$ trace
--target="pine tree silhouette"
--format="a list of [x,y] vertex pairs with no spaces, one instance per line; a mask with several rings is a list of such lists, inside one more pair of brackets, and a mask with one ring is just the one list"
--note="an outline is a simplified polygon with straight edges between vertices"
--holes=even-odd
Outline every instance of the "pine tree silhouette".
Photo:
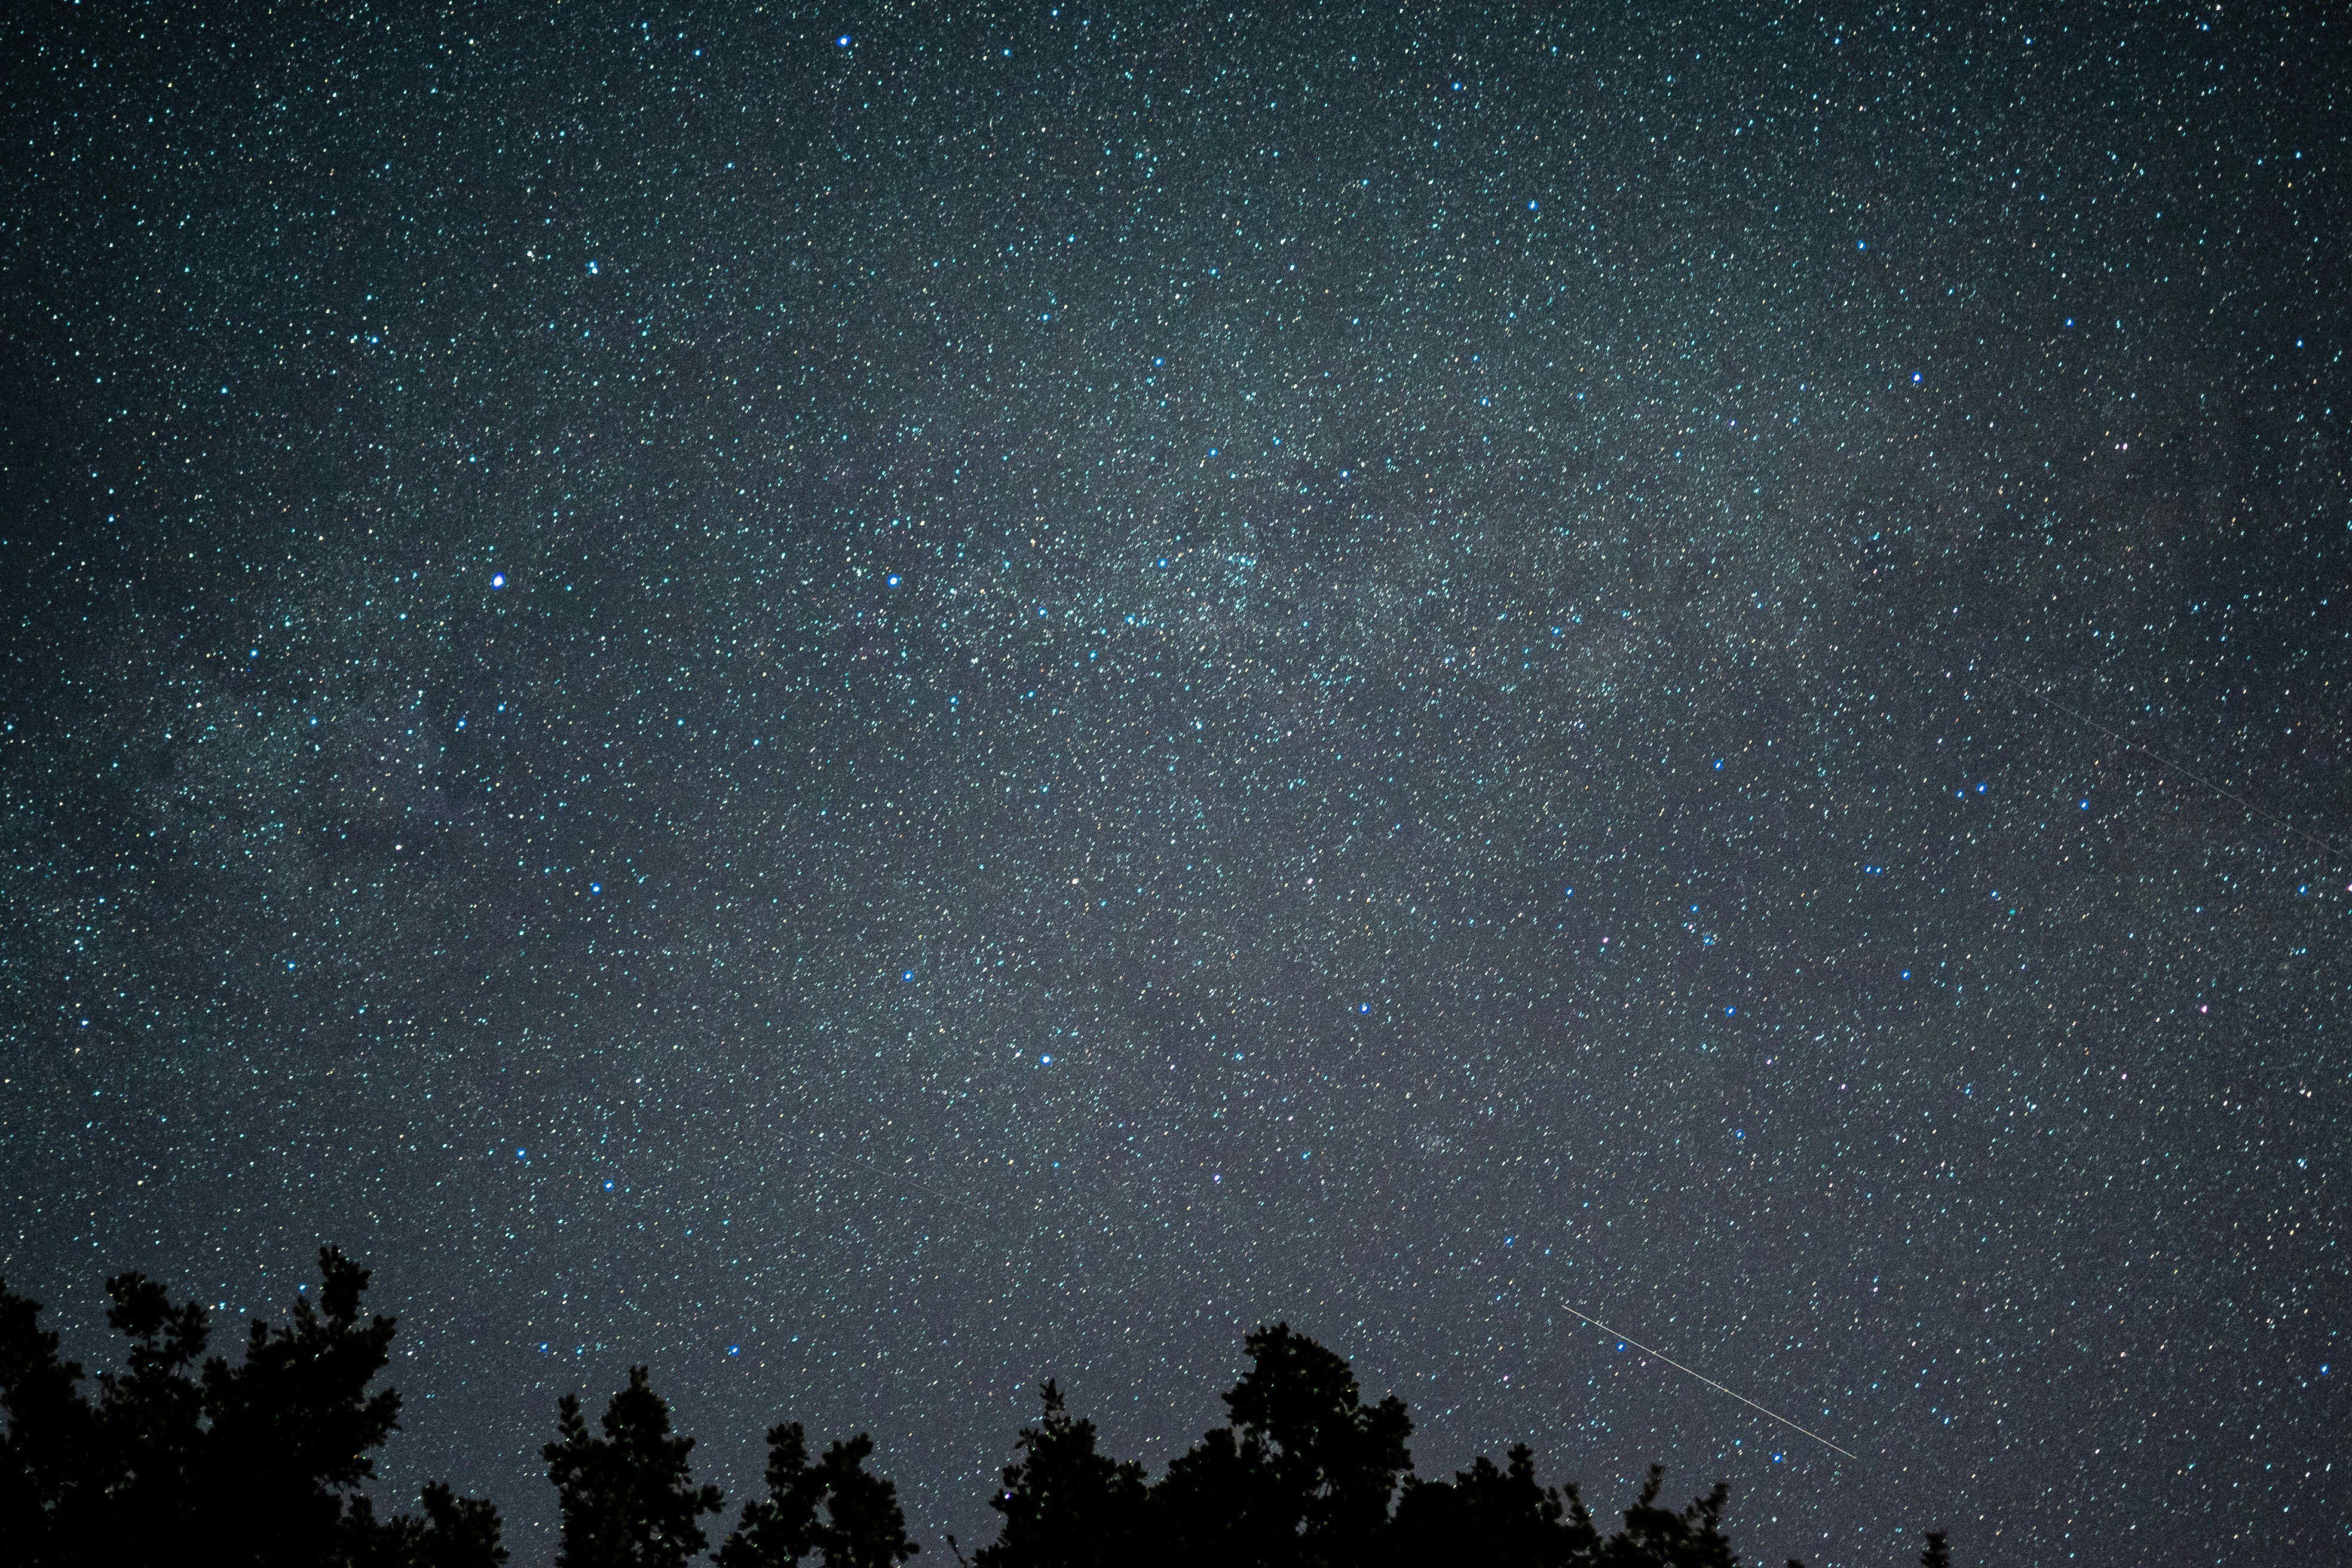
[[846,1441],[831,1444],[816,1469],[825,1484],[828,1521],[816,1539],[825,1568],[894,1568],[920,1550],[906,1534],[904,1516],[893,1482],[866,1471],[864,1462],[873,1450],[872,1437],[862,1433]]
[[1636,1502],[1625,1510],[1623,1529],[1604,1542],[1600,1561],[1608,1568],[1738,1568],[1738,1556],[1720,1530],[1720,1521],[1728,1498],[1728,1486],[1722,1482],[1678,1513],[1655,1504],[1663,1487],[1664,1467],[1652,1465]]
[[348,1515],[344,1563],[351,1568],[495,1568],[509,1556],[500,1542],[500,1522],[494,1505],[486,1500],[456,1498],[446,1483],[427,1483],[421,1495],[424,1517],[400,1516],[378,1524],[367,1499],[357,1499]]
[[720,1492],[715,1486],[693,1487],[687,1458],[695,1439],[672,1435],[668,1406],[650,1387],[647,1367],[632,1367],[627,1386],[613,1395],[601,1420],[603,1437],[591,1436],[576,1396],[565,1394],[559,1402],[558,1440],[543,1447],[551,1480],[557,1489],[562,1521],[557,1568],[676,1568],[705,1550],[707,1540],[698,1517],[720,1509]]
[[359,1315],[369,1273],[331,1247],[320,1251],[320,1290],[298,1296],[288,1327],[255,1322],[241,1363],[205,1355],[207,1316],[196,1303],[173,1304],[163,1286],[134,1273],[109,1279],[110,1325],[131,1340],[122,1370],[100,1375],[94,1407],[78,1393],[82,1368],[57,1358],[58,1337],[38,1329],[38,1305],[0,1289],[0,1395],[10,1426],[0,1445],[0,1532],[14,1561],[37,1564],[110,1558],[141,1562],[183,1559],[197,1541],[212,1554],[257,1564],[382,1564],[388,1568],[492,1568],[505,1559],[491,1504],[455,1499],[445,1485],[426,1489],[425,1519],[378,1520],[360,1488],[373,1476],[373,1452],[397,1426],[398,1394],[368,1386],[387,1360],[394,1321]]
[[1449,1483],[1408,1479],[1400,1498],[1392,1528],[1392,1555],[1400,1564],[1454,1560],[1526,1564],[1530,1568],[1569,1568],[1595,1562],[1601,1542],[1591,1514],[1572,1483],[1563,1489],[1538,1486],[1531,1449],[1522,1443],[1508,1450],[1507,1468],[1499,1469],[1484,1455]]
[[[1093,1568],[1094,1564],[1186,1565],[1208,1562],[1242,1568],[1433,1568],[1458,1563],[1523,1565],[1527,1568],[1736,1568],[1740,1560],[1722,1527],[1730,1490],[1721,1482],[1678,1511],[1659,1505],[1664,1471],[1654,1466],[1618,1530],[1603,1537],[1574,1484],[1541,1486],[1530,1448],[1515,1444],[1502,1467],[1482,1456],[1448,1483],[1407,1477],[1410,1418],[1397,1398],[1366,1405],[1345,1360],[1279,1322],[1246,1338],[1254,1364],[1225,1396],[1231,1419],[1175,1459],[1160,1483],[1144,1488],[1139,1467],[1099,1454],[1092,1424],[1071,1418],[1057,1385],[1045,1384],[1044,1418],[1017,1439],[1020,1456],[992,1504],[1006,1521],[999,1541],[978,1552],[971,1568]],[[1139,1529],[1129,1523],[1137,1488],[1145,1494]],[[1934,1555],[1927,1568],[1949,1568],[1948,1555]]]
[[1343,1359],[1283,1323],[1254,1331],[1244,1343],[1255,1364],[1225,1396],[1232,1425],[1213,1431],[1177,1461],[1151,1495],[1159,1538],[1182,1555],[1239,1563],[1350,1565],[1373,1560],[1385,1541],[1391,1497],[1411,1462],[1407,1444],[1412,1426],[1403,1403],[1391,1394],[1376,1405],[1363,1405],[1354,1375]]
[[[379,1520],[362,1489],[398,1417],[399,1394],[372,1386],[387,1362],[394,1321],[361,1311],[369,1271],[324,1247],[318,1291],[299,1294],[285,1324],[254,1323],[239,1363],[206,1354],[207,1314],[137,1273],[108,1279],[109,1323],[129,1342],[120,1367],[97,1376],[93,1401],[32,1300],[0,1290],[0,1552],[28,1568],[100,1561],[170,1562],[194,1555],[276,1568],[497,1568],[508,1560],[495,1508],[436,1482],[423,1489],[420,1513]],[[1229,1416],[1148,1486],[1140,1466],[1100,1453],[1095,1424],[1072,1416],[1058,1384],[1044,1383],[1041,1418],[1021,1433],[992,1505],[1004,1527],[971,1568],[1412,1568],[1464,1563],[1538,1568],[1738,1568],[1722,1524],[1729,1490],[1722,1482],[1678,1511],[1659,1505],[1664,1472],[1654,1465],[1618,1531],[1602,1537],[1574,1485],[1541,1486],[1526,1444],[1438,1482],[1411,1478],[1407,1408],[1393,1395],[1366,1405],[1346,1361],[1280,1322],[1246,1337],[1252,1365],[1224,1396]],[[691,1438],[672,1433],[669,1409],[636,1366],[592,1435],[575,1395],[560,1399],[557,1439],[543,1449],[563,1513],[558,1568],[680,1568],[708,1545],[700,1517],[720,1509],[719,1489],[691,1482]],[[869,1471],[870,1436],[835,1442],[812,1464],[803,1427],[790,1423],[768,1432],[767,1497],[750,1503],[715,1556],[720,1568],[898,1568],[917,1553],[893,1483]],[[1951,1568],[1946,1533],[1927,1531],[1920,1568]]]
[[1217,1563],[1242,1568],[1265,1568],[1298,1563],[1298,1512],[1295,1507],[1286,1511],[1262,1450],[1245,1448],[1231,1426],[1210,1429],[1193,1447],[1173,1460],[1162,1479],[1150,1489],[1148,1520],[1151,1550],[1146,1560],[1154,1563]]
[[130,1339],[124,1371],[100,1373],[96,1417],[104,1474],[102,1506],[86,1521],[131,1555],[164,1552],[198,1525],[200,1487],[220,1483],[226,1455],[206,1454],[203,1390],[192,1375],[208,1340],[206,1315],[194,1301],[173,1308],[163,1287],[136,1273],[108,1279],[109,1325]]
[[1022,1458],[1003,1470],[1003,1486],[990,1504],[1005,1521],[999,1541],[975,1553],[973,1568],[1102,1568],[1136,1562],[1143,1552],[1147,1492],[1141,1466],[1132,1461],[1118,1462],[1097,1452],[1095,1424],[1070,1416],[1058,1384],[1049,1378],[1042,1384],[1043,1413],[1037,1425],[1022,1432],[1016,1442]]
[[46,1563],[64,1559],[79,1522],[91,1511],[107,1475],[97,1417],[77,1389],[84,1372],[79,1363],[59,1360],[59,1335],[39,1327],[39,1303],[11,1292],[0,1281],[0,1413],[6,1415],[7,1430],[0,1436],[0,1531],[26,1563]]
[[804,1433],[799,1422],[772,1427],[767,1434],[769,1454],[765,1472],[769,1496],[744,1504],[739,1524],[715,1555],[721,1568],[776,1568],[797,1563],[815,1549],[819,1506],[824,1491],[824,1481],[807,1463]]
[[288,1326],[256,1321],[249,1331],[244,1362],[234,1368],[217,1356],[207,1361],[203,1376],[204,1405],[211,1423],[204,1478],[215,1497],[242,1494],[254,1558],[260,1563],[314,1563],[339,1532],[345,1498],[374,1475],[373,1453],[396,1426],[400,1398],[394,1389],[368,1393],[368,1385],[387,1361],[395,1321],[380,1314],[362,1323],[359,1307],[370,1273],[331,1247],[320,1252],[321,1287],[316,1299],[299,1294]]
[[874,1444],[866,1434],[833,1443],[815,1467],[807,1463],[804,1431],[799,1423],[790,1423],[768,1431],[767,1498],[745,1504],[739,1525],[715,1555],[721,1568],[785,1568],[814,1553],[826,1568],[893,1568],[920,1550],[906,1536],[904,1517],[893,1483],[864,1470]]

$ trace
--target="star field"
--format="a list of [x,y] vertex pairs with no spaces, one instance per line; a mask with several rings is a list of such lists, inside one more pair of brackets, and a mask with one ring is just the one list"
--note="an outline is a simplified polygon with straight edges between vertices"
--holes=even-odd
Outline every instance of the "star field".
[[[1969,1563],[2319,1562],[2346,1550],[2346,912],[2352,904],[2352,566],[2342,19],[2184,5],[1992,9],[948,7],[240,12],[96,4],[34,8],[9,25],[4,674],[0,674],[0,1270],[100,1359],[104,1274],[135,1267],[215,1305],[218,1344],[283,1304],[326,1240],[373,1268],[405,1403],[384,1493],[441,1475],[498,1499],[519,1563],[551,1559],[555,1507],[539,1453],[562,1392],[598,1401],[644,1361],[734,1508],[772,1422],[872,1433],[927,1555],[992,1538],[987,1495],[1045,1375],[1153,1473],[1217,1420],[1249,1327],[1284,1318],[1411,1403],[1423,1476],[1523,1438],[1606,1514],[1661,1460],[1676,1496],[1729,1478],[1734,1539],[1769,1562],[1905,1563],[1936,1526]],[[1849,1462],[1579,1320],[1588,1313],[1861,1456]]]

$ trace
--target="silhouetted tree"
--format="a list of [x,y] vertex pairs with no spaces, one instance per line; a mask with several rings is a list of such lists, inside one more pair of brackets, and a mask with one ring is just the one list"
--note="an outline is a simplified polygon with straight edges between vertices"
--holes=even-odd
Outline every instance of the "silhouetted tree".
[[769,1455],[765,1470],[768,1497],[745,1503],[739,1523],[715,1556],[723,1568],[771,1568],[774,1565],[795,1564],[814,1550],[824,1483],[807,1463],[803,1428],[796,1422],[772,1427],[767,1434]]
[[893,1482],[865,1471],[864,1463],[874,1448],[871,1437],[864,1434],[832,1444],[816,1466],[808,1465],[803,1427],[793,1422],[769,1430],[768,1497],[745,1504],[739,1525],[715,1555],[721,1568],[786,1568],[814,1552],[825,1568],[893,1568],[920,1550],[906,1536],[904,1517]]
[[504,1559],[492,1505],[455,1500],[445,1486],[427,1489],[425,1518],[379,1521],[359,1489],[374,1475],[373,1453],[396,1427],[398,1394],[368,1387],[385,1363],[394,1325],[387,1317],[362,1321],[358,1306],[370,1275],[334,1248],[321,1249],[319,1296],[298,1295],[289,1327],[254,1323],[242,1363],[202,1358],[209,1332],[205,1312],[193,1302],[174,1306],[163,1286],[133,1273],[109,1279],[109,1324],[131,1341],[122,1370],[100,1375],[95,1407],[78,1393],[82,1368],[58,1360],[57,1336],[38,1329],[38,1305],[0,1289],[0,1398],[9,1426],[0,1444],[0,1531],[13,1560],[35,1564],[95,1557],[152,1562],[187,1556],[194,1541],[243,1562],[339,1567],[362,1563],[456,1568],[491,1568]]
[[391,1388],[371,1393],[367,1386],[387,1361],[395,1321],[381,1314],[362,1322],[359,1307],[369,1272],[331,1248],[320,1252],[321,1285],[316,1306],[307,1293],[297,1297],[290,1323],[278,1329],[260,1320],[251,1325],[243,1364],[232,1368],[219,1357],[209,1360],[204,1369],[204,1404],[212,1422],[206,1481],[247,1497],[255,1557],[265,1563],[313,1563],[338,1531],[345,1498],[375,1474],[373,1453],[396,1426],[400,1398]]
[[1152,1494],[1158,1535],[1181,1556],[1244,1564],[1360,1564],[1375,1557],[1386,1534],[1391,1497],[1411,1462],[1406,1442],[1412,1426],[1403,1403],[1391,1394],[1371,1407],[1362,1404],[1355,1378],[1343,1359],[1283,1323],[1254,1331],[1244,1343],[1255,1364],[1225,1396],[1231,1420],[1175,1461]]
[[191,1373],[202,1357],[209,1334],[205,1312],[194,1301],[174,1308],[163,1286],[134,1273],[108,1279],[109,1325],[130,1339],[123,1372],[102,1373],[98,1380],[103,1507],[89,1522],[126,1554],[140,1556],[164,1551],[199,1525],[200,1499],[218,1502],[234,1494],[241,1467],[231,1453],[205,1454],[204,1391]]
[[1523,1564],[1530,1568],[1576,1568],[1597,1561],[1601,1542],[1591,1514],[1572,1483],[1563,1490],[1538,1485],[1531,1449],[1522,1443],[1509,1449],[1506,1470],[1483,1455],[1450,1483],[1406,1479],[1392,1526],[1392,1556],[1400,1564],[1453,1561]]
[[7,1431],[0,1436],[0,1531],[26,1562],[44,1563],[63,1559],[72,1533],[91,1510],[92,1495],[104,1488],[106,1468],[100,1459],[100,1436],[96,1416],[77,1388],[84,1372],[79,1363],[59,1360],[59,1335],[39,1327],[39,1303],[7,1291],[0,1283],[0,1413],[6,1416]]
[[456,1498],[446,1483],[428,1483],[422,1491],[423,1518],[398,1516],[379,1525],[365,1498],[355,1500],[349,1520],[352,1538],[346,1549],[349,1568],[494,1568],[509,1558],[500,1541],[501,1524],[494,1505],[487,1500]]
[[[0,1554],[27,1566],[205,1558],[278,1568],[497,1568],[507,1561],[495,1507],[436,1482],[423,1489],[421,1513],[379,1520],[362,1489],[400,1412],[397,1393],[372,1386],[387,1362],[394,1321],[361,1311],[369,1272],[325,1247],[317,1294],[301,1293],[285,1324],[254,1323],[239,1363],[206,1354],[207,1314],[136,1273],[108,1279],[109,1324],[130,1342],[120,1368],[98,1375],[93,1401],[33,1300],[0,1290]],[[1447,1483],[1411,1478],[1407,1408],[1393,1395],[1368,1406],[1345,1360],[1280,1322],[1247,1336],[1251,1367],[1224,1396],[1229,1416],[1148,1486],[1140,1466],[1101,1454],[1094,1423],[1074,1417],[1052,1381],[992,1502],[1004,1528],[971,1568],[1412,1568],[1456,1563],[1537,1568],[1738,1568],[1722,1526],[1729,1489],[1721,1482],[1678,1511],[1659,1505],[1664,1470],[1654,1465],[1618,1531],[1602,1537],[1574,1485],[1541,1486],[1530,1448],[1516,1444],[1501,1467],[1482,1455]],[[680,1568],[708,1545],[700,1517],[719,1510],[719,1489],[691,1482],[691,1438],[672,1432],[669,1409],[637,1366],[591,1434],[576,1396],[560,1399],[557,1439],[543,1449],[563,1513],[558,1568]],[[916,1553],[894,1484],[868,1470],[870,1436],[835,1442],[812,1464],[803,1427],[790,1423],[768,1432],[767,1488],[714,1555],[720,1568],[898,1568]],[[1927,1532],[1920,1568],[1951,1568],[1946,1534]]]
[[1636,1502],[1625,1510],[1623,1528],[1603,1542],[1600,1561],[1607,1568],[1738,1568],[1738,1557],[1720,1529],[1720,1519],[1728,1498],[1728,1485],[1721,1482],[1678,1512],[1657,1506],[1656,1500],[1663,1488],[1664,1467],[1653,1464]]
[[1152,1549],[1145,1560],[1155,1563],[1216,1563],[1241,1568],[1268,1568],[1299,1562],[1297,1510],[1285,1510],[1262,1449],[1246,1450],[1232,1426],[1211,1429],[1192,1448],[1174,1458],[1163,1479],[1150,1488],[1148,1517]]
[[720,1509],[720,1492],[715,1486],[693,1487],[687,1459],[695,1439],[672,1435],[668,1406],[650,1387],[646,1367],[632,1367],[627,1387],[614,1394],[601,1420],[603,1437],[591,1436],[576,1396],[565,1394],[559,1402],[558,1440],[542,1448],[559,1498],[562,1521],[557,1568],[677,1568],[708,1545],[698,1517]]
[[[972,1568],[1086,1568],[1113,1563],[1276,1568],[1510,1564],[1514,1568],[1736,1568],[1739,1559],[1721,1526],[1730,1490],[1721,1482],[1678,1511],[1659,1505],[1664,1469],[1654,1466],[1619,1529],[1604,1537],[1574,1485],[1541,1486],[1530,1448],[1516,1444],[1502,1467],[1482,1456],[1448,1483],[1408,1478],[1410,1419],[1394,1396],[1367,1406],[1344,1360],[1282,1323],[1252,1333],[1244,1342],[1255,1364],[1225,1396],[1231,1420],[1177,1458],[1159,1484],[1143,1489],[1140,1468],[1097,1453],[1093,1424],[1071,1418],[1057,1386],[1045,1385],[1045,1418],[1019,1436],[1020,1461],[1005,1469],[1005,1486],[991,1502],[1006,1521],[1000,1541],[978,1553]],[[1923,1568],[1950,1568],[1942,1535],[1931,1534]],[[1137,1488],[1146,1498],[1139,1529],[1129,1523]]]
[[1037,1426],[1024,1431],[1016,1440],[1022,1458],[1003,1470],[1003,1487],[990,1503],[1005,1520],[999,1541],[975,1553],[974,1568],[1087,1568],[1135,1563],[1143,1555],[1147,1490],[1140,1464],[1116,1461],[1097,1452],[1095,1424],[1070,1416],[1058,1385],[1048,1378],[1042,1385],[1043,1412]]
[[827,1521],[816,1539],[825,1568],[894,1568],[920,1550],[906,1534],[904,1517],[893,1482],[866,1471],[862,1466],[874,1448],[871,1437],[861,1433],[845,1442],[833,1442],[817,1468],[825,1484]]

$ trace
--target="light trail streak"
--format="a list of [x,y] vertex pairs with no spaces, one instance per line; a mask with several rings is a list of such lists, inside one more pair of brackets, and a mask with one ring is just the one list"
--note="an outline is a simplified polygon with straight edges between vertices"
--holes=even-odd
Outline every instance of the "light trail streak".
[[1702,1383],[1748,1405],[1775,1421],[1851,1459],[1860,1462],[1860,1457],[1821,1436],[1786,1418],[1654,1349],[1612,1329],[1599,1320],[1572,1308],[1565,1308],[1573,1315],[1616,1339],[1662,1361]]
[[1998,670],[1985,668],[1983,673],[2017,689],[2073,720],[2105,734],[2125,748],[2140,752],[2240,806],[2250,815],[2300,837],[2321,849],[2339,866],[2343,861],[2343,849],[2330,840],[2257,805],[2220,783],[2095,720]]

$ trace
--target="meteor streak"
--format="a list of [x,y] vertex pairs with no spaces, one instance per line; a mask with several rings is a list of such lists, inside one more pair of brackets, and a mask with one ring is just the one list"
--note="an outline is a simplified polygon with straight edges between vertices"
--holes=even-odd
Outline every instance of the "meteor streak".
[[1773,1412],[1719,1383],[1611,1328],[1600,1321],[1572,1308],[1566,1308],[1575,1316],[1616,1339],[1660,1360],[1715,1389],[1851,1459],[1860,1462],[1859,1457],[1824,1437]]
[[2345,851],[2336,843],[2293,822],[2262,808],[2212,779],[2086,715],[2074,710],[2030,686],[1988,667],[1983,673],[2021,691],[2073,720],[2100,731],[2125,748],[2139,752],[2241,806],[2249,814],[2313,844],[2341,864]]

